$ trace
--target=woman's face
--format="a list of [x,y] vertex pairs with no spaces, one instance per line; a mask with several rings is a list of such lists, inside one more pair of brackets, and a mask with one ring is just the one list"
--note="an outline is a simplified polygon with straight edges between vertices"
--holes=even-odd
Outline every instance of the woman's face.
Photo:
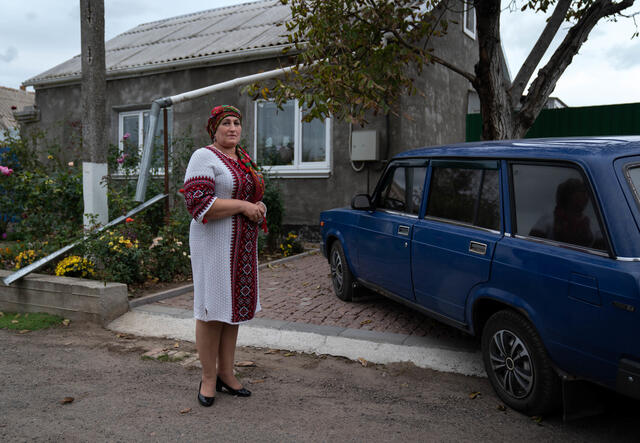
[[237,117],[229,116],[223,119],[219,125],[215,133],[215,139],[217,144],[222,147],[229,148],[235,147],[240,142],[241,132],[242,129],[240,120]]

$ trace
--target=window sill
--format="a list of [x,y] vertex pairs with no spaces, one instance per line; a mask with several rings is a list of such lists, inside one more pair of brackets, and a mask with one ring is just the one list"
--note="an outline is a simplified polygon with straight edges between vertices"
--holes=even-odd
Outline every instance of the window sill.
[[286,179],[287,178],[329,178],[331,174],[330,168],[300,168],[296,169],[290,168],[284,169],[273,167],[264,167],[263,165],[262,169],[269,177]]
[[[133,179],[137,180],[139,176],[138,170],[129,174],[126,174],[122,172],[117,171],[111,174],[112,179],[120,180],[129,179]],[[152,178],[164,178],[164,171],[156,172],[150,171],[149,176]],[[168,173],[171,174],[171,169]]]

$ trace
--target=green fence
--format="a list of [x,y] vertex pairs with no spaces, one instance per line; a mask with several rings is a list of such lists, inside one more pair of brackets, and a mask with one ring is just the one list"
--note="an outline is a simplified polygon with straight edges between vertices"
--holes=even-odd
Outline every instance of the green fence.
[[[534,124],[525,136],[527,138],[577,136],[635,135],[640,135],[640,103],[582,107],[573,107],[558,109],[546,109],[541,112]],[[468,114],[466,118],[466,141],[479,141],[481,137],[481,123],[480,114]]]

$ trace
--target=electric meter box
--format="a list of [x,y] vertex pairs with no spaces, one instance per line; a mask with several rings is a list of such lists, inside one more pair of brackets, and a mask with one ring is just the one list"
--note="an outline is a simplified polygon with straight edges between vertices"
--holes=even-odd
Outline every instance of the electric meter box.
[[379,161],[379,147],[377,131],[373,130],[362,130],[360,131],[353,131],[351,139],[351,161]]

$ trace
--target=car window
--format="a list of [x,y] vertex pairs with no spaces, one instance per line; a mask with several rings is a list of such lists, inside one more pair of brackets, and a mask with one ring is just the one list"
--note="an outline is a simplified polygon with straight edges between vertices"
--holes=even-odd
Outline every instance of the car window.
[[512,164],[512,171],[515,211],[515,234],[548,239],[564,243],[601,250],[606,248],[599,220],[596,214],[591,193],[588,185],[578,169],[567,166],[520,164]]
[[460,166],[437,166],[434,162],[426,215],[495,230],[500,230],[500,210],[499,171],[495,169],[488,169],[480,167],[469,167],[468,163]]
[[377,207],[383,209],[388,209],[411,214],[418,215],[422,199],[426,169],[425,167],[398,166],[389,170],[385,178],[384,184],[379,195]]
[[640,204],[640,166],[634,166],[627,169],[627,174],[631,183],[633,192],[638,204]]

